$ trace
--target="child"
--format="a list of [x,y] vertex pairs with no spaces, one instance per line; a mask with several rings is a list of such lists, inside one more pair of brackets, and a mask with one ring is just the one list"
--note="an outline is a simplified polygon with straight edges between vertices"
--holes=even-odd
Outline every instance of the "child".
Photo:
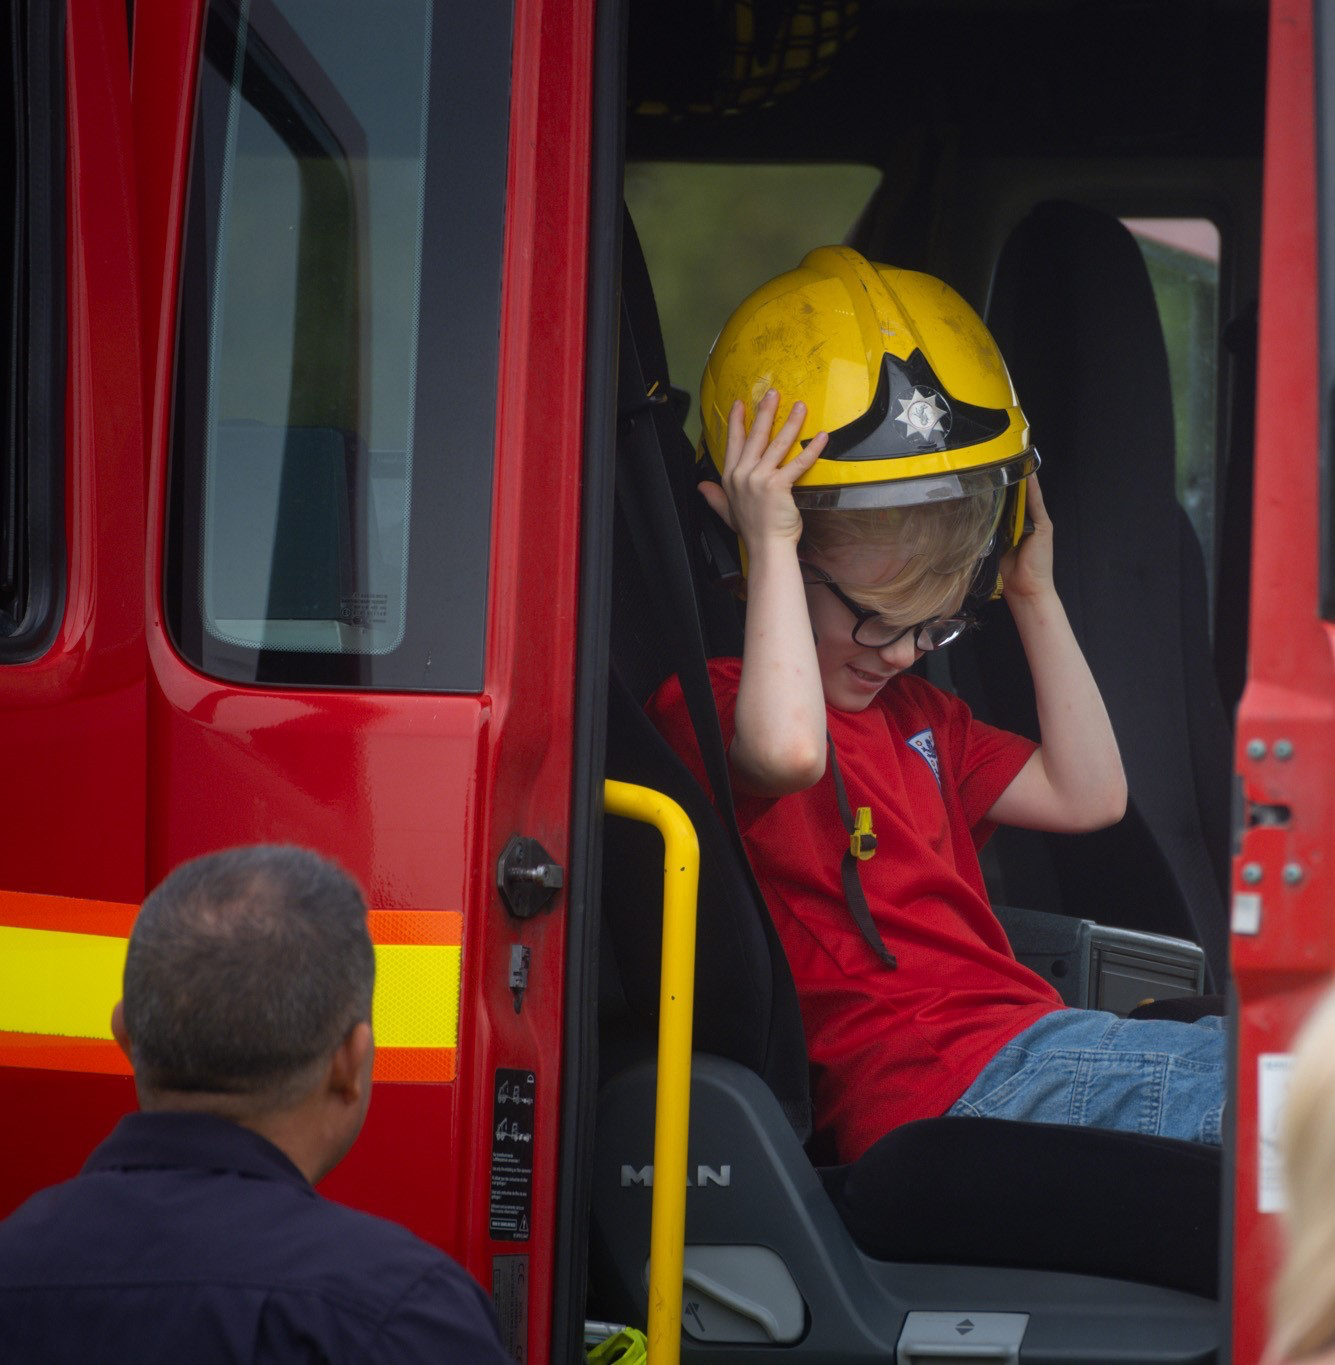
[[[1033,468],[1026,428],[991,338],[961,298],[931,278],[872,265],[845,248],[823,249],[748,300],[716,342],[703,392],[707,445],[721,466],[721,484],[702,483],[702,495],[737,534],[745,551],[747,612],[742,659],[710,661],[735,792],[738,822],[796,980],[810,1057],[817,1129],[842,1161],[852,1160],[894,1125],[947,1113],[1087,1124],[1219,1143],[1225,1071],[1221,1022],[1124,1021],[1105,1013],[1067,1010],[1047,983],[1016,961],[987,900],[976,852],[995,823],[1070,832],[1100,828],[1122,817],[1127,789],[1104,705],[1052,585],[1052,528],[1035,478],[1027,481],[1033,532],[1001,561],[1001,581],[1034,677],[1042,744],[980,724],[962,703],[905,670],[965,630],[964,603],[1002,518],[1006,485],[987,440],[1009,442],[1008,468]],[[672,679],[649,704],[655,722],[700,777],[704,774],[679,685]],[[869,366],[868,390],[904,396],[848,414],[840,354]],[[796,351],[808,383],[781,421],[781,394],[763,386]],[[868,807],[877,846],[865,860],[848,856],[852,809]],[[832,445],[857,460],[855,497],[833,481]],[[839,421],[799,444],[811,400]],[[806,347],[794,347],[786,316],[801,317]],[[884,351],[866,359],[866,337],[880,335]],[[950,420],[969,439],[951,444]],[[864,475],[886,476],[879,493]],[[761,395],[747,427],[747,401]]]

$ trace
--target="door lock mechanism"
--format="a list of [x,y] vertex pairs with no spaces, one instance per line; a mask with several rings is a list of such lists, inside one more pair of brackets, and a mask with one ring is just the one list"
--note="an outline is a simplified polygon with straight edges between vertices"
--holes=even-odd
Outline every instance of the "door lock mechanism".
[[508,841],[497,863],[497,888],[508,910],[517,918],[526,919],[544,909],[564,883],[564,871],[561,865],[555,862],[536,839],[516,834]]

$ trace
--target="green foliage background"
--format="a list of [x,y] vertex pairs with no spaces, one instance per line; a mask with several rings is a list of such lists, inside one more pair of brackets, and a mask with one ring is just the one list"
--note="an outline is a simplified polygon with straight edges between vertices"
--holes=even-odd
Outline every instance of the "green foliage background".
[[1154,241],[1138,238],[1151,278],[1163,328],[1171,372],[1175,424],[1177,496],[1191,518],[1205,551],[1207,566],[1213,562],[1216,441],[1217,365],[1219,326],[1217,315],[1218,267],[1214,262]]
[[750,292],[778,274],[798,266],[803,255],[816,246],[842,242],[874,191],[880,174],[867,166],[735,166],[634,162],[626,167],[625,195],[646,256],[662,321],[671,383],[692,395],[688,433],[697,434],[699,381],[712,343],[729,315]]

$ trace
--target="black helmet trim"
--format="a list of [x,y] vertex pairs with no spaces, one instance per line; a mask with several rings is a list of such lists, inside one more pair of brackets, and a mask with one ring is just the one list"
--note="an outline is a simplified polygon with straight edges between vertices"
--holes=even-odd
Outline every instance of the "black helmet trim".
[[1038,452],[1032,447],[995,464],[956,472],[936,474],[911,479],[889,480],[873,483],[823,487],[798,485],[793,488],[794,501],[801,510],[827,510],[909,505],[975,496],[1019,483],[1039,467]]
[[883,360],[875,394],[868,410],[846,425],[829,433],[828,443],[820,458],[825,461],[859,461],[893,459],[956,450],[997,438],[1007,430],[1011,416],[1006,410],[985,408],[963,402],[946,393],[920,349],[915,349],[906,361],[886,353]]

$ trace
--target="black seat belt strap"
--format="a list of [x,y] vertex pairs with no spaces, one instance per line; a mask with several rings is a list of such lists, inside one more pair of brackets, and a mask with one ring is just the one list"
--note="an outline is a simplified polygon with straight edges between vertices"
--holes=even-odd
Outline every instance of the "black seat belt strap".
[[887,948],[873,920],[860,878],[860,862],[870,857],[875,851],[875,837],[871,832],[869,808],[860,808],[855,819],[839,768],[832,738],[827,731],[827,748],[841,818],[850,839],[841,860],[841,876],[847,905],[863,937],[882,963],[891,970],[897,968],[897,959]]

